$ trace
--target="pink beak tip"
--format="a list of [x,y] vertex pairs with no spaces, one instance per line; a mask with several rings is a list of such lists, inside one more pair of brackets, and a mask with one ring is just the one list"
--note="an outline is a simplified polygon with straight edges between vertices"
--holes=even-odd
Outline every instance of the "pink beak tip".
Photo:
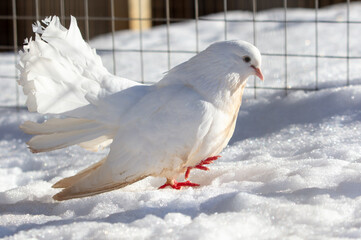
[[261,68],[253,67],[255,71],[255,75],[263,81],[264,81],[264,77],[260,69]]

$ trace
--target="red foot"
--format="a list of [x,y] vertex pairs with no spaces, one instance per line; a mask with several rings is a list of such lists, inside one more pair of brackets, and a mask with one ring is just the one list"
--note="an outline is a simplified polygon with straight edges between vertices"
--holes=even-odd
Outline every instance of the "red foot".
[[190,170],[194,168],[207,171],[210,169],[204,166],[204,165],[208,164],[213,163],[213,161],[218,159],[218,158],[222,156],[212,156],[214,157],[210,157],[202,161],[197,165],[194,167],[188,167],[186,172],[185,175],[185,179],[188,179],[190,172]]
[[167,187],[168,186],[174,189],[180,190],[183,186],[194,187],[200,186],[199,184],[193,183],[189,181],[183,182],[178,182],[174,180],[173,179],[172,183],[169,181],[168,181],[163,185],[158,188],[159,189],[163,189]]

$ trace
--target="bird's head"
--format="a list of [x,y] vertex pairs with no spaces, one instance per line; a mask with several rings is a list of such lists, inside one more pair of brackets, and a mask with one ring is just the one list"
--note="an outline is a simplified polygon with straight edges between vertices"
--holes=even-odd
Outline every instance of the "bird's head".
[[251,75],[255,75],[263,81],[264,77],[261,71],[261,55],[258,49],[253,45],[247,42],[238,40],[233,40],[231,41],[225,41],[217,42],[209,46],[205,51],[212,55],[218,60],[221,67],[226,69],[229,71],[239,74],[240,79],[246,79]]
[[223,41],[214,43],[198,54],[187,61],[171,69],[163,79],[157,83],[158,86],[182,83],[191,86],[204,96],[208,98],[222,99],[226,96],[232,95],[235,92],[244,84],[250,75],[254,75],[263,80],[263,75],[261,71],[261,55],[258,49],[250,43],[244,41],[234,40],[232,41]]

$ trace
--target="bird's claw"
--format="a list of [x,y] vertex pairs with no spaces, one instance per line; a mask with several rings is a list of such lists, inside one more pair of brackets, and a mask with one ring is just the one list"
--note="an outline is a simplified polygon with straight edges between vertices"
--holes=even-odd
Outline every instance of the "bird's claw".
[[178,182],[174,180],[172,183],[168,182],[168,181],[163,185],[158,188],[159,189],[163,189],[167,187],[168,186],[174,189],[179,190],[183,187],[197,187],[201,185],[194,183],[193,183],[189,181],[182,182]]
[[193,167],[188,167],[185,174],[185,179],[188,179],[190,172],[190,170],[195,168],[196,169],[205,170],[203,171],[208,171],[209,169],[209,168],[204,166],[204,165],[212,163],[220,157],[222,156],[217,155],[219,156],[216,156],[210,157],[204,160],[203,160],[197,165]]
[[[167,179],[167,182],[163,185],[158,188],[159,189],[163,189],[169,186],[170,187],[174,189],[180,190],[183,187],[197,187],[201,185],[194,183],[193,183],[188,180],[189,181],[182,182],[178,182],[173,179]],[[214,163],[212,162],[222,156],[212,156],[214,157],[210,157],[202,161],[197,165],[193,167],[188,167],[185,174],[185,179],[188,179],[190,172],[191,169],[198,169],[207,171],[210,168],[203,166],[212,163]]]

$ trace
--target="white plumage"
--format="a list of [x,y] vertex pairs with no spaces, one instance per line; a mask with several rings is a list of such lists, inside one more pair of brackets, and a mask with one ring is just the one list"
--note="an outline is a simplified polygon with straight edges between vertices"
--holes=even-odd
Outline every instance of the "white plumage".
[[169,184],[174,187],[176,178],[190,169],[200,164],[202,160],[218,155],[227,144],[233,133],[246,81],[250,75],[256,75],[264,80],[260,70],[261,56],[256,47],[244,41],[227,41],[215,43],[194,57],[170,70],[158,83],[151,85],[143,85],[127,79],[111,75],[104,67],[99,56],[82,38],[75,19],[72,16],[69,31],[60,24],[58,17],[44,19],[45,28],[38,23],[32,27],[36,33],[35,40],[28,41],[20,55],[19,69],[21,74],[19,82],[27,96],[27,104],[29,111],[45,114],[60,114],[65,118],[53,118],[43,123],[26,122],[20,126],[24,132],[35,135],[28,143],[31,152],[45,152],[77,144],[89,150],[95,151],[110,144],[110,151],[107,157],[72,177],[66,178],[56,183],[53,187],[64,189],[53,198],[59,200],[89,196],[123,187],[148,176],[166,177]]

